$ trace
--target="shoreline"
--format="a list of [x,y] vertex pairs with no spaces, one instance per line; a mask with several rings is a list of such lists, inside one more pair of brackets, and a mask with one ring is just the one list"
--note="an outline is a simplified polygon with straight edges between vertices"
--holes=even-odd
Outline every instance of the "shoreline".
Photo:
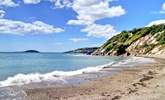
[[[141,65],[149,63],[154,63],[154,60],[152,59],[141,57],[135,57],[132,56],[128,57],[118,57],[116,61],[114,59],[114,61],[110,59],[110,61],[104,64],[97,65],[93,66],[86,67],[75,70],[68,71],[64,71],[56,70],[45,73],[39,73],[37,72],[33,73],[29,73],[25,74],[19,73],[12,76],[10,76],[5,79],[1,81],[0,82],[0,87],[17,86],[17,85],[20,86],[20,85],[22,86],[26,85],[25,86],[30,84],[31,86],[36,84],[41,85],[40,83],[45,83],[43,84],[49,83],[47,84],[52,83],[52,85],[63,81],[64,82],[74,84],[72,81],[75,81],[75,84],[76,83],[83,83],[83,80],[90,78],[90,80],[98,78],[105,75],[105,76],[108,75],[108,76],[112,74],[111,73],[122,70],[126,68],[130,67],[130,68],[135,66],[136,64]],[[105,68],[109,68],[112,69],[108,71],[104,70]],[[72,78],[77,78],[74,80],[72,80]],[[82,81],[80,82],[76,82],[78,80]],[[79,76],[79,79],[78,78]]]
[[[161,100],[161,99],[153,94],[153,95],[144,96],[144,94],[147,95],[147,93],[151,93],[150,94],[156,90],[155,88],[160,88],[161,89],[157,89],[157,90],[161,90],[162,87],[165,87],[163,84],[161,88],[160,86],[158,82],[158,84],[153,84],[149,81],[153,81],[157,79],[157,76],[162,76],[164,78],[162,75],[165,73],[164,63],[162,58],[155,58],[151,58],[156,60],[156,63],[152,64],[141,65],[136,67],[130,68],[125,69],[121,71],[110,76],[102,77],[76,86],[57,87],[43,88],[25,89],[27,95],[24,100],[85,100],[120,100],[118,99],[125,100],[140,100],[138,99],[145,100],[152,100],[151,98],[156,99],[153,98],[158,98]],[[112,69],[105,68],[106,72],[107,71]],[[158,94],[160,94],[161,95],[162,94],[158,92]],[[160,81],[164,81],[162,80],[160,79]],[[152,88],[149,87],[151,86]]]

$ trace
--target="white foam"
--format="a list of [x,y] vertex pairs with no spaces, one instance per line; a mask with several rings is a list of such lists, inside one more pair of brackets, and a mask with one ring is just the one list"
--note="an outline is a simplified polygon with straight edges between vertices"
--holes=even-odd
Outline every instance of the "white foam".
[[153,59],[140,57],[132,57],[125,59],[116,63],[111,62],[107,64],[99,66],[93,67],[89,67],[74,71],[54,71],[49,73],[43,74],[39,73],[23,74],[18,74],[12,77],[8,77],[6,80],[2,81],[0,81],[0,87],[10,86],[15,85],[22,85],[32,83],[38,82],[51,81],[61,81],[65,82],[65,77],[67,77],[81,74],[86,73],[97,72],[103,69],[104,67],[109,66],[116,66],[114,67],[121,66],[130,66],[130,65],[132,66],[138,64],[150,63],[154,62]]
[[39,73],[23,74],[18,74],[12,77],[8,77],[6,80],[2,81],[0,81],[0,87],[10,86],[15,85],[22,85],[32,83],[47,81],[57,81],[55,80],[65,81],[64,78],[65,77],[77,75],[85,73],[97,72],[101,70],[104,67],[112,64],[112,61],[111,63],[95,67],[89,67],[74,71],[67,71],[69,72],[61,71],[54,71],[49,73],[43,74]]
[[130,57],[126,59],[125,59],[114,64],[112,65],[115,66],[132,66],[136,65],[141,64],[154,63],[155,62],[154,59],[141,57]]

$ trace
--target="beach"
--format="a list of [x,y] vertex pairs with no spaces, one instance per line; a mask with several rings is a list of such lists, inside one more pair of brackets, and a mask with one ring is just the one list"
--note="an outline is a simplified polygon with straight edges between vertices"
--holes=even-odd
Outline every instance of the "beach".
[[0,100],[165,100],[165,15],[165,0],[93,0],[0,0]]
[[[164,91],[165,85],[165,68],[164,59],[156,57],[157,58],[151,58],[157,62],[150,64],[138,65],[135,67],[127,68],[116,73],[111,76],[102,77],[79,85],[73,86],[53,87],[39,88],[25,89],[26,93],[25,99],[28,100],[164,100],[165,96],[165,89]],[[102,70],[107,71],[111,70],[112,69],[107,67]]]

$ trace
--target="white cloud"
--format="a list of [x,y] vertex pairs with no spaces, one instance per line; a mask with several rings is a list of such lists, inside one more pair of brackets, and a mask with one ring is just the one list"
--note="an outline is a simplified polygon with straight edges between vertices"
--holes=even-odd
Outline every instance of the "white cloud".
[[93,25],[85,26],[87,27],[81,30],[83,32],[87,32],[88,33],[87,36],[91,36],[95,37],[100,38],[100,37],[109,38],[115,34],[117,33],[113,26],[109,25],[110,24],[106,25],[92,24]]
[[113,0],[75,0],[73,3],[72,9],[77,13],[76,19],[72,19],[67,22],[67,24],[72,25],[82,25],[86,27],[80,31],[88,33],[87,36],[98,37],[103,37],[108,38],[117,33],[113,26],[109,24],[105,25],[102,25],[96,24],[96,21],[106,18],[109,18],[118,17],[125,14],[126,13],[125,9],[122,8],[122,6],[110,6],[110,2],[115,1]]
[[0,18],[3,18],[5,15],[5,11],[4,10],[0,10]]
[[154,14],[165,14],[165,11],[162,10],[157,13],[156,11]]
[[154,25],[165,24],[165,19],[161,19],[163,20],[158,20],[150,22],[147,26],[148,27]]
[[120,16],[124,14],[125,14],[125,10],[119,5],[120,6],[115,6],[109,7],[110,5],[109,6],[109,1],[107,0],[75,0],[72,7],[74,11],[78,14],[76,17],[77,19],[76,20],[72,20],[68,21],[68,24],[73,25],[87,25],[93,23],[97,20],[99,20],[105,18],[110,18]]
[[88,25],[93,23],[93,22],[82,20],[69,20],[67,23],[67,24],[72,25]]
[[31,23],[27,23],[19,21],[15,21],[6,19],[0,19],[0,33],[3,34],[10,34],[23,35],[28,33],[35,34],[45,34],[56,33],[64,31],[64,30],[60,28],[56,28],[51,25],[49,25],[45,23],[40,21],[36,21]]
[[165,12],[165,3],[163,3],[162,7],[162,11],[163,9]]
[[85,38],[70,38],[72,39],[68,39],[76,43],[82,41],[87,41],[89,39]]
[[161,12],[160,10],[159,13],[161,14],[165,14],[165,3],[163,3],[162,8]]
[[10,7],[14,7],[19,5],[17,4],[14,2],[12,1],[14,0],[0,0],[0,6]]
[[[0,34],[9,34],[22,35],[30,33],[31,34],[48,34],[61,32],[65,31],[63,29],[54,27],[54,26],[47,24],[41,21],[35,21],[31,23],[27,23],[20,21],[11,20],[7,19],[4,19],[5,13],[5,11],[1,10],[0,11]],[[11,0],[0,0],[0,6],[4,6],[11,7],[17,6],[17,4],[16,4]],[[29,4],[36,4],[42,1],[40,0],[24,0],[24,3]]]
[[[110,3],[113,1],[117,1],[115,0],[46,0],[49,2],[55,3],[54,4],[56,8],[65,8],[63,7],[72,8],[77,14],[76,19],[72,19],[67,22],[67,24],[72,25],[83,25],[85,28],[80,31],[89,33],[86,35],[88,36],[99,37],[103,37],[108,38],[116,33],[116,31],[113,27],[113,26],[109,24],[105,25],[101,25],[94,23],[97,21],[106,18],[111,18],[120,16],[125,14],[126,13],[125,9],[123,9],[121,5],[115,6],[110,6]],[[0,25],[3,27],[0,27],[0,32],[3,33],[9,33],[18,34],[23,33],[21,34],[30,33],[43,33],[47,34],[48,33],[59,32],[64,31],[60,28],[54,28],[53,26],[45,24],[45,23],[38,21],[31,23],[26,23],[18,21],[9,20],[5,19],[0,19]],[[37,4],[43,1],[44,0],[24,0],[22,1],[26,4]],[[0,0],[3,1],[3,5],[14,5],[12,6],[16,5],[12,0]],[[81,41],[85,39],[83,39],[71,39],[74,41]],[[1,15],[1,18],[5,17],[4,16],[3,12],[1,13],[0,11]],[[0,1],[0,6],[1,4],[1,2]]]
[[162,7],[160,11],[155,11],[151,13],[155,14],[165,14],[165,2],[164,4],[163,2]]
[[22,1],[26,4],[37,4],[41,2],[41,0],[24,0]]
[[72,4],[73,0],[49,0],[54,3],[56,9],[57,8],[62,8],[67,7],[71,7],[73,3]]

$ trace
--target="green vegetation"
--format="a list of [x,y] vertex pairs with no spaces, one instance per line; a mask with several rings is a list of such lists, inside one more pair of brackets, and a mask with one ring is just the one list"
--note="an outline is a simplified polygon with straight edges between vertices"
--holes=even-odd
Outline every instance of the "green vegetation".
[[108,51],[112,50],[113,46],[114,45],[110,43],[110,45],[109,43],[106,47],[106,51]]
[[161,44],[165,44],[165,30],[164,32],[160,34],[161,35],[157,37],[157,41],[159,42],[159,44],[163,45]]
[[120,45],[117,49],[117,55],[121,55],[127,52],[126,51],[127,46],[125,45]]
[[159,25],[154,25],[150,27],[138,28],[137,30],[136,28],[130,31],[124,31],[108,40],[104,45],[105,46],[101,47],[105,49],[105,52],[111,51],[112,50],[117,52],[117,55],[120,55],[126,53],[126,48],[136,41],[142,37],[143,37],[150,34],[151,35],[155,37],[157,39],[158,43],[159,44],[147,45],[149,44],[145,44],[142,46],[138,48],[146,48],[146,52],[148,52],[154,48],[155,46],[165,44],[165,25],[163,24]]
[[156,33],[160,32],[165,31],[165,25],[163,24],[159,25],[154,25],[150,27],[149,28],[151,34],[154,35]]

